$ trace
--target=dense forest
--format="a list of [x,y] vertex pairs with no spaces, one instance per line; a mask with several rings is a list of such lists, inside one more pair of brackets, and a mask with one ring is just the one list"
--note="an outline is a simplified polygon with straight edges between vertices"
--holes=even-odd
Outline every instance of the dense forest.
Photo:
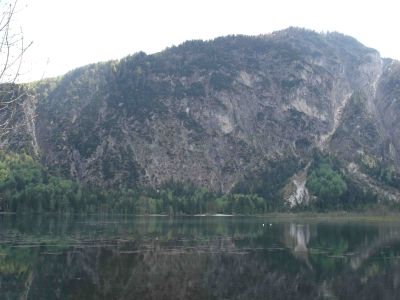
[[[290,209],[284,202],[279,200],[282,188],[298,165],[294,157],[280,162],[274,162],[256,178],[252,177],[236,185],[231,193],[223,194],[212,192],[203,187],[199,187],[189,182],[178,182],[170,181],[157,188],[150,188],[146,187],[103,189],[97,186],[83,184],[51,174],[45,167],[26,154],[5,153],[3,150],[0,154],[0,188],[1,210],[6,212],[23,213],[50,213],[67,214],[108,213],[137,214],[143,215],[150,214],[184,215],[207,214],[239,214],[246,215],[288,211]],[[371,191],[362,189],[352,182],[351,178],[347,177],[341,173],[339,163],[333,159],[317,153],[314,157],[314,162],[310,167],[307,186],[312,196],[311,203],[306,206],[297,207],[295,211],[363,210],[376,208],[383,205]]]

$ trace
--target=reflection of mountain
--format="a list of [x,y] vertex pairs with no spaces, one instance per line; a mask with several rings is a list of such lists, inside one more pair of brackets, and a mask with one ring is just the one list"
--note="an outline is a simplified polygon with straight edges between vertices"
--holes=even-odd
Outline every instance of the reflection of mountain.
[[388,247],[393,244],[400,242],[400,228],[381,228],[378,237],[371,241],[366,241],[351,259],[350,264],[353,269],[357,269],[361,267],[364,261],[368,259],[372,256],[379,252],[383,248]]
[[264,259],[262,253],[245,253],[232,247],[231,240],[216,240],[210,242],[208,247],[165,247],[155,244],[153,249],[145,247],[139,251],[119,251],[114,248],[97,248],[73,249],[61,255],[41,256],[37,263],[38,267],[33,272],[33,278],[28,299],[58,299],[60,294],[62,299],[265,299],[265,297],[276,299],[307,299],[315,293],[316,288],[311,280],[305,276],[307,271],[296,265],[296,261],[289,258],[287,268],[292,268],[295,272],[287,272],[274,262],[276,258],[278,262],[282,257],[268,257]]
[[[222,221],[204,220],[174,221],[150,220],[125,223],[101,222],[80,223],[56,222],[50,227],[44,220],[36,227],[47,232],[46,236],[33,232],[33,226],[20,225],[9,230],[0,227],[0,299],[207,299],[400,299],[400,264],[396,258],[400,253],[400,231],[397,225],[386,226],[354,224],[340,224],[274,223],[272,227],[264,228],[257,222],[240,219]],[[63,243],[58,236],[49,234],[50,228],[53,233],[62,234]],[[359,266],[354,270],[352,263],[359,260]],[[85,232],[85,226],[90,227],[90,231]]]

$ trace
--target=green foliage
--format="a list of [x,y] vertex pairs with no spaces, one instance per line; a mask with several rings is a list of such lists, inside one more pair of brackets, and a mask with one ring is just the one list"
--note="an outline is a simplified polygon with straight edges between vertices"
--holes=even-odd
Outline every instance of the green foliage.
[[160,201],[159,207],[162,208],[163,212],[169,214],[200,214],[214,211],[214,203],[215,195],[204,188],[199,188],[190,183],[186,183],[170,181],[157,190],[155,195]]
[[101,142],[98,133],[98,129],[96,125],[97,120],[99,111],[98,110],[99,103],[96,101],[91,102],[91,103],[84,107],[77,122],[74,127],[69,130],[68,139],[69,144],[75,147],[83,157],[87,158],[91,156],[96,150],[98,146]]
[[158,213],[174,215],[216,213],[253,214],[266,212],[266,200],[256,195],[233,194],[220,197],[204,188],[200,188],[190,183],[186,183],[170,181],[158,189],[144,188],[109,190],[85,186],[73,181],[50,175],[44,167],[27,155],[9,154],[0,151],[0,208],[4,211],[23,213],[41,213],[45,212],[58,213],[118,213],[141,214],[154,214]]
[[9,154],[4,152],[0,152],[0,175],[1,173],[0,184],[1,208],[5,210],[17,212],[39,212],[53,210],[51,211],[67,212],[67,208],[65,204],[72,197],[71,193],[75,193],[77,188],[73,182],[60,179],[55,177],[49,176],[41,165],[33,160],[30,156],[26,155]]
[[373,160],[368,156],[365,156],[360,159],[360,164],[363,171],[367,174],[381,182],[387,185],[395,188],[400,189],[400,174],[392,165],[388,165],[384,163]]
[[251,194],[228,194],[216,199],[216,213],[222,213],[241,214],[245,215],[258,214],[262,214],[268,212],[267,203],[264,198],[257,195]]
[[158,211],[168,214],[208,214],[212,213],[235,214],[242,214],[246,215],[251,214],[261,214],[267,212],[267,202],[262,198],[256,195],[246,194],[230,194],[219,196],[214,193],[209,192],[207,189],[197,187],[190,183],[183,183],[170,181],[161,188],[152,193],[151,194],[152,199],[155,199]]
[[233,191],[235,193],[249,195],[256,195],[266,200],[267,210],[275,210],[283,208],[281,198],[282,200],[281,190],[285,185],[290,177],[300,169],[302,165],[296,157],[289,156],[280,160],[274,161],[269,161],[268,165],[261,172],[256,175],[251,175],[241,182],[236,185]]
[[317,197],[316,201],[313,205],[319,210],[325,211],[328,210],[367,210],[376,206],[378,202],[377,195],[371,191],[368,187],[363,187],[350,176],[341,172],[339,162],[332,158],[327,156],[323,156],[318,153],[314,153],[314,161],[310,168],[307,183],[307,187],[312,195]]
[[324,201],[335,201],[347,191],[347,186],[340,173],[334,170],[328,162],[325,162],[318,165],[318,167],[313,170],[309,176],[307,183],[307,187],[311,193]]
[[328,157],[321,156],[318,152],[314,156],[314,163],[310,168],[310,172],[307,181],[307,187],[312,195],[317,196],[317,206],[320,208],[336,208],[340,202],[340,197],[346,193],[347,189],[347,185],[341,173],[335,163],[335,161]]
[[347,191],[341,196],[340,201],[340,205],[337,207],[346,210],[370,210],[377,206],[378,202],[378,199],[376,194],[372,192],[369,188],[360,186],[360,184],[353,181],[350,176],[345,176],[344,179],[347,185]]
[[[67,214],[76,213],[106,213],[186,215],[219,213],[244,215],[259,214],[285,209],[282,202],[280,192],[287,181],[301,166],[295,159],[289,157],[283,160],[272,162],[256,177],[251,177],[237,185],[231,194],[219,195],[189,182],[179,182],[171,181],[166,183],[157,189],[140,187],[130,188],[123,188],[106,190],[100,187],[86,186],[70,180],[51,175],[42,165],[35,161],[29,155],[0,152],[0,210],[21,213],[42,213],[46,212]],[[310,168],[310,173],[307,184],[308,190],[318,198],[314,206],[302,208],[309,210],[317,209],[322,210],[342,209],[349,210],[375,207],[378,202],[376,195],[369,190],[361,187],[349,177],[340,173],[337,162],[329,158],[316,155],[314,164]]]

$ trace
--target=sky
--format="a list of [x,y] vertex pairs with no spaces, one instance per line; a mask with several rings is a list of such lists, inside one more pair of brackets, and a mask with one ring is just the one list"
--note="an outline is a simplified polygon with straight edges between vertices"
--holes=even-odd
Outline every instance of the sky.
[[383,57],[390,57],[400,60],[400,42],[399,38],[400,22],[400,0],[363,1],[359,0],[336,0],[332,1],[316,0],[278,0],[274,1],[248,0],[244,1],[234,0],[111,0],[18,0],[19,8],[13,23],[22,28],[25,40],[34,42],[25,56],[21,81],[29,81],[61,75],[75,68],[91,63],[116,59],[141,51],[148,53],[155,53],[173,45],[178,45],[186,40],[201,39],[209,39],[230,34],[243,34],[252,35],[265,34],[292,26],[307,28],[320,32],[337,31],[354,37],[367,46],[377,49]]

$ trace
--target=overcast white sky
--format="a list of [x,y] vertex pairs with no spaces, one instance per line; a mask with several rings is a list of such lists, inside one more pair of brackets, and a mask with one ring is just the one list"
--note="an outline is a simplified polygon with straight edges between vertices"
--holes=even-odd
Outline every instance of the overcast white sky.
[[25,39],[35,42],[25,58],[24,80],[39,79],[44,73],[45,77],[60,75],[72,69],[89,63],[121,58],[142,50],[148,53],[158,52],[169,46],[177,45],[188,39],[209,39],[219,36],[231,34],[245,34],[254,35],[266,33],[292,26],[304,27],[318,31],[337,31],[353,36],[366,45],[378,49],[382,56],[400,59],[400,1],[396,0],[365,1],[359,0],[334,0],[330,1],[318,0],[263,0],[196,0],[111,0],[19,0],[20,10],[16,20],[23,28]]

